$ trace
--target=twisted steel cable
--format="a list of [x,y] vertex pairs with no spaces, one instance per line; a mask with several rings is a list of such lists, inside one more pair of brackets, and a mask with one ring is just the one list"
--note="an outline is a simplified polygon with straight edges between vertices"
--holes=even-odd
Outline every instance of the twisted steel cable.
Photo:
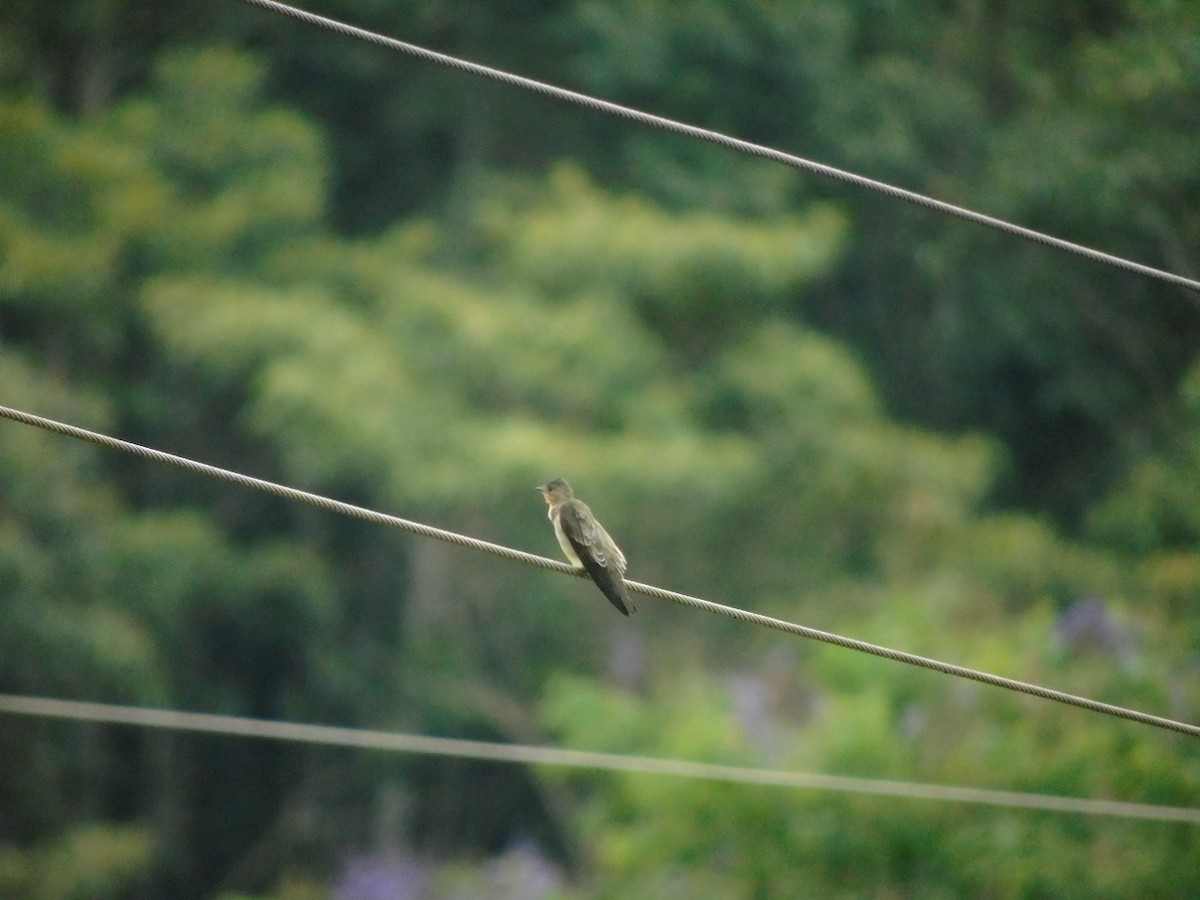
[[558,100],[691,138],[719,145],[738,152],[771,160],[794,168],[837,180],[981,225],[1065,252],[1200,293],[1199,281],[1139,263],[883,182],[714,131],[656,115],[522,76],[444,54],[271,0],[240,0],[246,3],[349,37],[364,41],[426,61],[530,91]]
[[[568,575],[587,577],[583,570],[544,557],[387,514],[181,457],[0,405],[0,417],[184,469],[369,522],[387,526]],[[641,594],[801,637],[949,675],[1199,738],[1200,726],[1158,716],[882,646],[633,581],[626,581],[627,588]]]
[[681,777],[735,783],[811,789],[1069,813],[1200,824],[1200,809],[1036,793],[755,768],[674,759],[599,752],[557,747],[491,742],[293,722],[16,695],[0,694],[0,713],[315,744],[532,765],[545,765]]

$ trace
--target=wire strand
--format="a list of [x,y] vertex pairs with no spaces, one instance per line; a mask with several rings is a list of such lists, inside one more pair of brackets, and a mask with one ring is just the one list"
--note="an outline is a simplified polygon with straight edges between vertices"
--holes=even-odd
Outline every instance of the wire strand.
[[[369,522],[387,526],[568,575],[586,577],[585,571],[544,557],[430,526],[210,465],[0,405],[0,417],[184,469]],[[628,588],[643,595],[836,646],[949,675],[1199,738],[1200,726],[1150,714],[882,646],[633,581],[625,581]]]
[[1155,279],[1200,293],[1199,281],[1139,263],[883,182],[751,142],[497,69],[444,54],[319,15],[273,0],[240,0],[246,3],[343,35],[407,54],[419,59],[544,95],[556,100],[566,102],[694,139],[716,144],[738,152],[767,159],[882,194],[1123,270]]
[[524,764],[659,775],[735,783],[788,787],[1059,812],[1200,824],[1200,809],[1032,793],[757,768],[543,746],[488,742],[382,731],[36,697],[0,694],[0,712],[22,715],[313,744]]

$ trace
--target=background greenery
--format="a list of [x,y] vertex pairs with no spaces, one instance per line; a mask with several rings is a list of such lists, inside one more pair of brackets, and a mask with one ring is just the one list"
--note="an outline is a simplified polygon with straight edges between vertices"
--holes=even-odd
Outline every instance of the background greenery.
[[[557,552],[533,484],[567,475],[622,543],[634,577],[827,629],[1195,722],[1200,714],[1200,304],[1183,292],[768,164],[469,79],[233,3],[9,0],[0,7],[0,391],[2,402],[196,458],[546,554]],[[1200,802],[1200,760],[1193,741],[652,604],[625,623],[588,586],[224,486],[9,423],[0,423],[0,691],[879,777],[1193,806]],[[603,897],[1177,897],[1200,895],[1200,844],[1195,827],[606,774],[574,774],[7,717],[0,725],[0,896],[18,898]],[[1194,277],[1200,269],[1200,7],[1182,0],[861,2],[575,0],[504,5],[326,0],[313,9],[398,37],[776,146]]]

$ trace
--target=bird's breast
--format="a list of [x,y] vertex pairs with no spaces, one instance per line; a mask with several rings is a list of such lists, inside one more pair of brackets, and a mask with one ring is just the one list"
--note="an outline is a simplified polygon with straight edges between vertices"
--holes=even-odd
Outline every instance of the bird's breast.
[[556,506],[549,510],[548,515],[553,525],[556,538],[564,554],[572,565],[582,568],[582,562],[563,529],[561,521],[561,508]]

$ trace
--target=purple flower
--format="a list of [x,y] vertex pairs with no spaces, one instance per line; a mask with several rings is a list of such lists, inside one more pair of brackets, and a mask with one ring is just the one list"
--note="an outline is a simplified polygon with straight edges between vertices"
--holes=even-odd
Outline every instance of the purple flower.
[[348,862],[334,889],[334,897],[338,900],[422,900],[429,875],[418,861],[396,854],[387,854],[355,858]]

